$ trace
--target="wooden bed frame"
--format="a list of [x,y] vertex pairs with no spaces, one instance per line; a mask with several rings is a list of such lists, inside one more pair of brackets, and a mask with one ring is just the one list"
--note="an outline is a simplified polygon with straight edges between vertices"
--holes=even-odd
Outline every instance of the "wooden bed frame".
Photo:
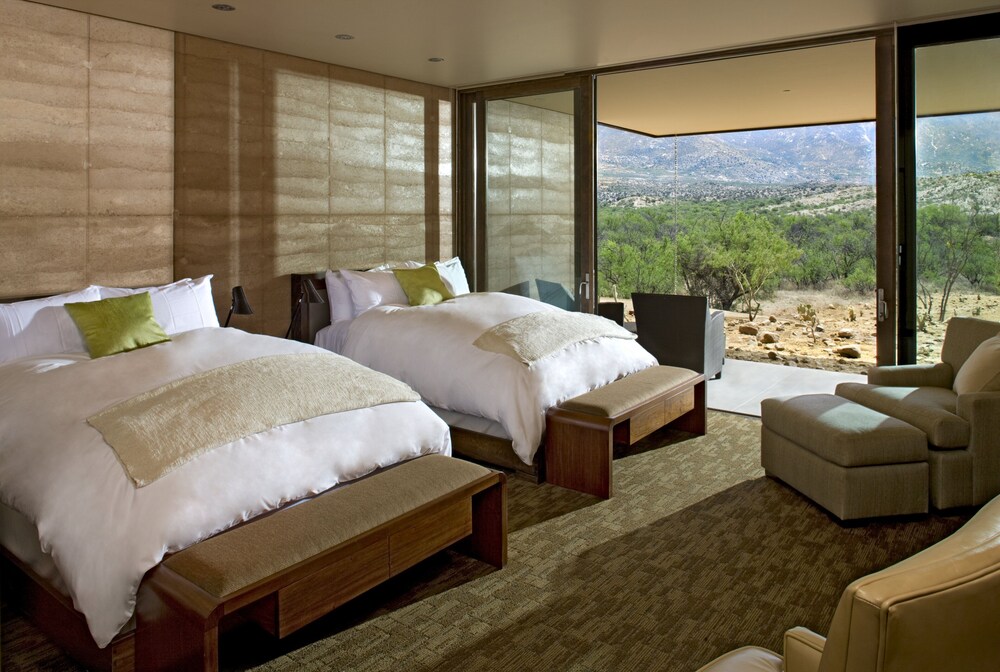
[[[542,483],[545,479],[544,445],[539,448],[531,465],[526,464],[515,454],[510,440],[452,425],[451,432],[453,453],[464,458],[489,464],[509,470],[535,483]],[[317,331],[330,324],[329,306],[324,304],[313,305],[303,300],[299,309],[298,319],[293,322],[291,338],[313,345]],[[322,296],[327,299],[325,273],[291,274],[291,306],[293,313],[299,298],[303,293],[302,278],[308,277]]]
[[[316,510],[344,489],[338,485],[302,503],[296,502],[254,518],[167,557],[146,574],[139,587],[136,619],[140,627],[127,626],[103,650],[95,644],[84,616],[73,607],[72,600],[0,545],[0,581],[5,599],[35,624],[50,640],[87,668],[115,672],[151,669],[188,669],[212,672],[218,669],[218,634],[228,626],[252,620],[280,639],[404,570],[450,546],[501,569],[507,562],[506,476],[501,472],[483,470],[483,475],[441,494],[436,498],[259,580],[235,594],[213,599],[192,582],[179,581],[167,567],[172,559],[210,542],[224,548],[226,540],[259,523],[281,528],[283,517],[311,506]],[[349,483],[375,482],[404,461]],[[205,633],[199,638],[190,638],[191,624]],[[3,303],[44,297],[0,298]],[[373,498],[380,509],[386,503]]]
[[[690,378],[674,389],[662,391],[613,418],[601,418],[599,422],[604,428],[604,435],[598,439],[599,451],[586,460],[580,456],[579,435],[568,441],[563,437],[557,446],[548,446],[554,433],[548,431],[546,439],[536,452],[533,464],[528,466],[514,453],[511,441],[459,427],[451,426],[453,453],[459,456],[507,469],[538,483],[546,480],[547,471],[552,472],[550,482],[607,499],[612,493],[610,464],[615,444],[627,446],[653,431],[667,425],[699,435],[707,432],[705,378],[690,370]],[[299,308],[298,319],[292,324],[292,338],[313,344],[317,331],[330,324],[328,305],[311,306],[304,299]],[[293,312],[300,298],[304,296],[303,278],[309,277],[320,294],[326,295],[325,273],[291,274],[291,303]],[[653,422],[646,421],[642,435],[630,431],[629,425],[650,413],[656,418]],[[663,405],[675,397],[686,399],[684,404],[665,410]],[[628,376],[601,388],[628,387]],[[558,451],[558,459],[546,454]],[[551,428],[552,408],[547,423]]]
[[[1,546],[3,591],[6,598],[62,649],[89,669],[123,672],[152,669],[217,671],[219,634],[230,625],[253,621],[275,637],[282,638],[398,573],[450,546],[501,569],[507,561],[506,477],[498,471],[485,476],[273,574],[225,599],[215,598],[169,569],[170,560],[188,550],[169,556],[145,575],[138,594],[138,628],[124,630],[103,650],[94,643],[83,615],[74,609],[71,600]],[[281,525],[281,516],[294,508],[289,505],[229,529],[205,541],[226,541],[226,535],[268,518],[273,527]],[[308,506],[341,491],[335,487],[299,506]],[[385,544],[385,563],[373,550]],[[378,479],[382,471],[360,480]]]

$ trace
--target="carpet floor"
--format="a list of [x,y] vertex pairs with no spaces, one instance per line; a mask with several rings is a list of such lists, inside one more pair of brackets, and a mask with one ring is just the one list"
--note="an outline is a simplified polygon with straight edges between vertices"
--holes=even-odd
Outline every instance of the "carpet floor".
[[[969,518],[970,512],[879,521],[844,527],[792,490],[763,476],[759,463],[759,419],[711,411],[708,436],[696,437],[668,430],[655,433],[615,461],[615,496],[608,501],[512,477],[509,492],[509,565],[501,571],[452,552],[441,553],[279,643],[245,627],[230,632],[222,641],[223,669],[272,671],[355,670],[580,670],[690,670],[739,645],[754,644],[780,650],[782,633],[797,624],[826,633],[842,589],[852,580],[900,560],[950,534]],[[81,670],[6,604],[2,613],[2,661],[4,670]]]

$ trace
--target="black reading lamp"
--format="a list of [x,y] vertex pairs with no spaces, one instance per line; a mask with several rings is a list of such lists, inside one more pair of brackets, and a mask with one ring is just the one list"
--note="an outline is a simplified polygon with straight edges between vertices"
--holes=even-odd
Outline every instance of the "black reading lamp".
[[232,301],[230,310],[225,322],[224,327],[228,327],[231,318],[234,313],[238,315],[251,315],[254,311],[250,305],[242,286],[235,286],[232,290]]
[[322,304],[326,302],[318,292],[311,278],[305,277],[301,277],[300,291],[285,338],[290,338],[294,327],[299,317],[301,310],[301,306],[304,301],[311,303]]

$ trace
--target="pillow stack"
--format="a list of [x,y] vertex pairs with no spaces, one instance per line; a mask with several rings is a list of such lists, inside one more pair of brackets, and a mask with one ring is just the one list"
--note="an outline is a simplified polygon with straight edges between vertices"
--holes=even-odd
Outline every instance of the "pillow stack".
[[[164,337],[198,328],[219,326],[211,291],[211,274],[194,280],[187,278],[161,286],[138,289],[91,286],[82,290],[45,298],[0,305],[0,363],[29,356],[91,352],[91,342],[67,308],[67,304],[89,304],[103,300],[146,294],[146,298],[129,305],[127,309],[120,307],[111,309],[113,313],[128,312],[134,320],[142,321],[137,316],[146,309],[136,307],[149,301],[154,321]],[[91,333],[98,340],[116,341],[116,336],[124,339],[118,344],[131,342],[138,334],[110,333],[123,326],[112,328],[109,323],[104,333]],[[103,307],[76,313],[100,315],[97,323],[112,317],[109,313],[100,313],[110,309]],[[146,332],[136,342],[161,337]],[[90,329],[97,329],[93,321],[81,316]],[[97,351],[104,352],[106,343],[95,342]],[[120,314],[116,320],[125,318]]]
[[[426,265],[416,261],[383,264],[367,271],[328,270],[325,275],[327,294],[332,323],[357,317],[364,312],[380,305],[429,305],[470,292],[464,269],[459,258],[455,258]],[[419,271],[416,275],[409,271]]]

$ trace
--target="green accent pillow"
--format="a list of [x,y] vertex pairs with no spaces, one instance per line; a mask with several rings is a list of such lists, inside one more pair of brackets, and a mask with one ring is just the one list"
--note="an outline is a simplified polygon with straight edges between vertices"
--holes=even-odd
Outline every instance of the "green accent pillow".
[[64,304],[67,310],[79,329],[92,359],[137,349],[171,340],[154,316],[150,293],[144,292],[138,294],[89,302]]
[[443,282],[437,269],[429,264],[416,269],[393,269],[393,273],[404,291],[411,306],[422,305],[433,305],[454,297]]

